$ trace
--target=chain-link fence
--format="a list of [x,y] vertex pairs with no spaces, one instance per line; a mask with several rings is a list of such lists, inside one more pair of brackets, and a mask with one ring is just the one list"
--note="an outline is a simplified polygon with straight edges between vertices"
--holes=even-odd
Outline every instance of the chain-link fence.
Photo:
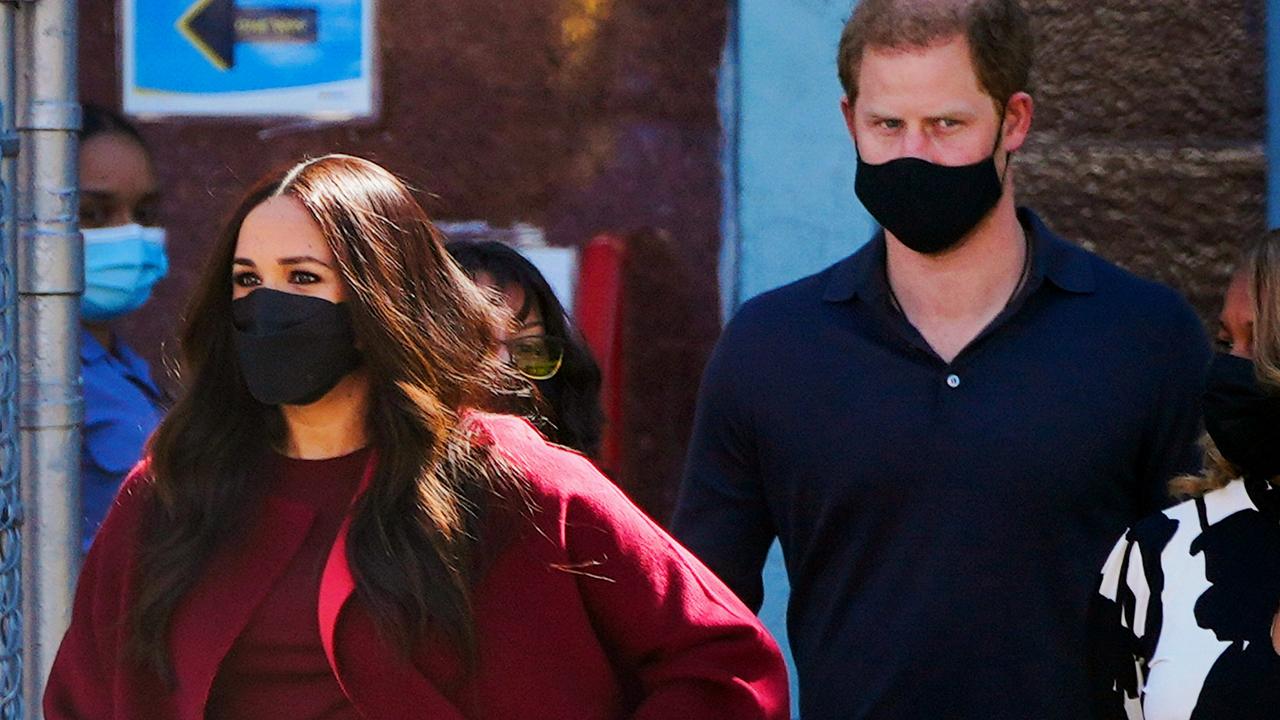
[[16,100],[16,5],[0,2],[0,720],[18,720],[24,717],[22,674],[21,544],[18,531],[21,519],[19,457],[17,328],[18,292],[16,277],[16,158],[18,147],[15,118]]
[[21,546],[18,530],[21,518],[19,456],[17,329],[16,236],[17,223],[15,198],[17,139],[15,128],[16,80],[16,45],[15,6],[0,2],[0,720],[17,720],[24,715],[22,691],[22,621],[20,584]]

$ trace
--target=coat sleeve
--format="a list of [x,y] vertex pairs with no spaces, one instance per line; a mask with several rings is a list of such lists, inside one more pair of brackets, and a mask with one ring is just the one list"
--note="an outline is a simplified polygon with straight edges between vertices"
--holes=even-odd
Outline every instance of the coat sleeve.
[[777,533],[766,503],[748,399],[739,389],[743,373],[738,361],[753,354],[738,351],[743,342],[731,323],[708,364],[699,393],[693,431],[671,532],[722,579],[752,611],[758,611],[763,601],[762,571],[770,546]]
[[697,718],[704,720],[784,720],[790,715],[786,667],[776,643],[755,617],[719,579],[645,515],[583,460],[576,467],[579,480],[563,499],[561,536],[570,565],[564,569],[575,574],[583,600],[602,645],[609,653],[625,683],[637,689],[640,698],[634,720]]
[[1141,656],[1142,640],[1136,627],[1142,621],[1150,595],[1142,569],[1142,555],[1129,532],[1114,547],[1103,568],[1099,586],[1091,601],[1088,613],[1089,665],[1093,716],[1101,720],[1143,720],[1144,716],[1140,698],[1143,685],[1145,664]]
[[142,485],[139,479],[145,472],[144,464],[140,464],[129,475],[85,559],[77,585],[70,624],[60,645],[45,687],[43,710],[46,720],[90,720],[113,718],[118,715],[113,694],[122,651],[120,644],[125,606],[126,579],[131,573],[132,556],[140,513]]

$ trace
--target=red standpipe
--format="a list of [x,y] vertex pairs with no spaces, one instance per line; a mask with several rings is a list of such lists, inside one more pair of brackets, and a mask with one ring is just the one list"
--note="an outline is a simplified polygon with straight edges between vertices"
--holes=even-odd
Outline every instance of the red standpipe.
[[595,237],[583,246],[580,253],[578,285],[575,297],[574,318],[602,371],[601,403],[606,422],[598,461],[601,468],[616,481],[622,481],[625,428],[623,409],[625,384],[623,358],[624,269],[626,260],[625,243],[619,236],[604,234]]

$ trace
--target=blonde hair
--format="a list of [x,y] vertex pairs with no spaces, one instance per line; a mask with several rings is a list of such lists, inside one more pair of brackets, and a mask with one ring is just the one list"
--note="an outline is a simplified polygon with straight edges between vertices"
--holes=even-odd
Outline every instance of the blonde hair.
[[[1256,374],[1259,382],[1280,392],[1280,230],[1270,230],[1260,241],[1253,244],[1244,255],[1238,273],[1244,273],[1251,293],[1250,302],[1255,315],[1253,341],[1253,360]],[[1222,487],[1241,476],[1242,472],[1223,456],[1207,433],[1200,439],[1205,455],[1205,464],[1201,473],[1174,477],[1169,486],[1171,495],[1179,499],[1198,497]]]

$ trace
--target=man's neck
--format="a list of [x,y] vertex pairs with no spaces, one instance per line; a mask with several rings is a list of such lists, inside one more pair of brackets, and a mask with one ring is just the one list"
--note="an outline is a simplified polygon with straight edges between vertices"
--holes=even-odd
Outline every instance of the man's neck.
[[1018,221],[1011,192],[1006,194],[989,215],[954,249],[940,255],[926,255],[912,251],[890,236],[886,237],[886,272],[895,298],[906,317],[921,333],[941,358],[949,362],[991,322],[1007,304],[1022,280],[1028,249],[1023,229]]

